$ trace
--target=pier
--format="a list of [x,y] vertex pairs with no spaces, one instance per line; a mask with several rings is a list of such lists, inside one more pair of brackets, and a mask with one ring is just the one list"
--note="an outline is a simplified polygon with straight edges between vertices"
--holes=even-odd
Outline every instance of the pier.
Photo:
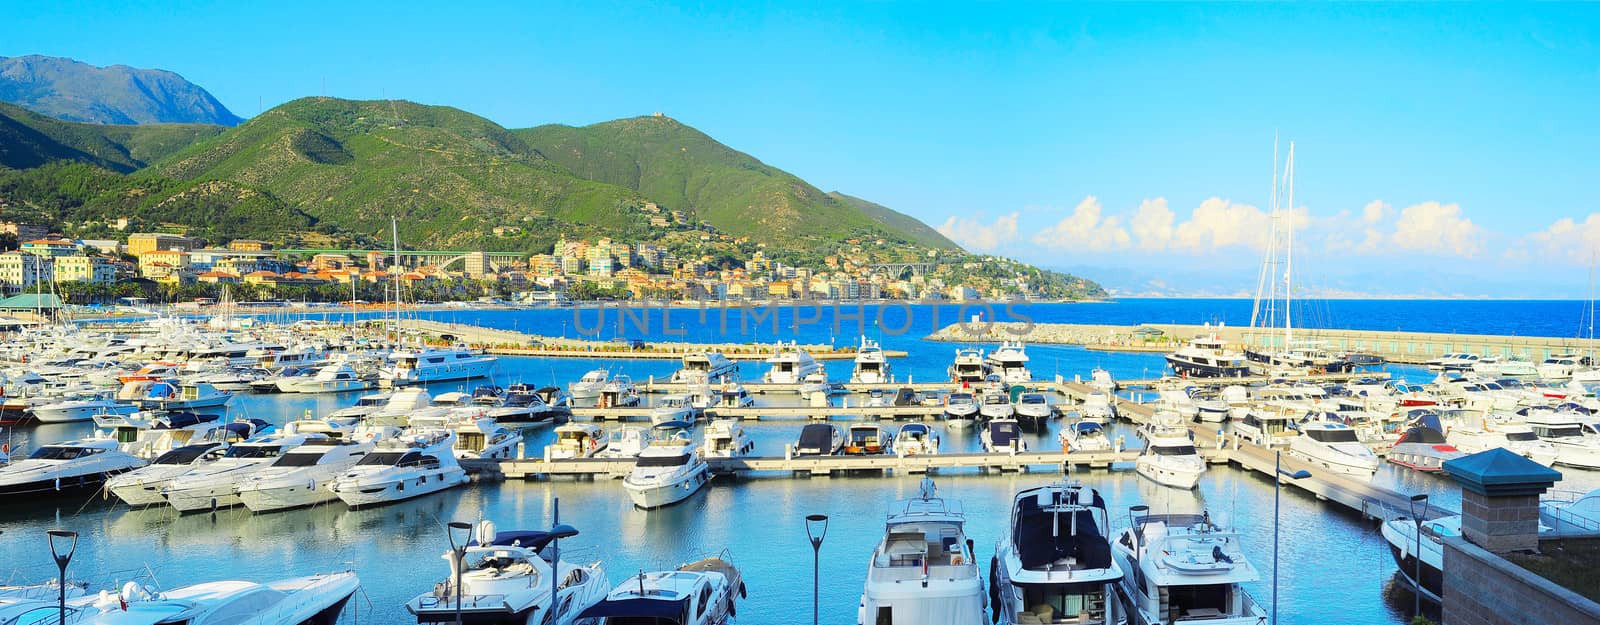
[[[622,342],[546,336],[480,326],[409,318],[401,322],[402,328],[443,340],[465,343],[497,355],[528,356],[560,358],[596,358],[634,360],[677,360],[686,354],[708,351],[719,352],[733,361],[763,361],[775,354],[779,346],[775,344],[737,343],[701,343],[652,341],[646,348],[636,349]],[[856,354],[853,348],[838,349],[831,345],[808,344],[792,346],[805,351],[818,360],[853,360]],[[901,350],[882,350],[885,358],[905,358],[907,353]]]

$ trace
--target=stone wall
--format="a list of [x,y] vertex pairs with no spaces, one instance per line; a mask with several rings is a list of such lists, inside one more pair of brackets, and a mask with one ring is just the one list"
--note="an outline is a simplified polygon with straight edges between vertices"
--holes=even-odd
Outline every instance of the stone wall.
[[1535,494],[1516,496],[1488,497],[1463,487],[1462,492],[1462,530],[1465,537],[1475,544],[1495,553],[1505,553],[1515,551],[1530,551],[1538,548],[1538,531],[1540,520],[1539,496]]
[[1442,625],[1600,625],[1600,605],[1574,593],[1458,537],[1451,537],[1444,540],[1443,563],[1444,579]]

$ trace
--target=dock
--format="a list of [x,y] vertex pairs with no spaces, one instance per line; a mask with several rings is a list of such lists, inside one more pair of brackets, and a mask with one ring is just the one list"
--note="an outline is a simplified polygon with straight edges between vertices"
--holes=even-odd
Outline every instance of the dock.
[[[444,341],[464,343],[482,349],[491,354],[561,358],[590,358],[652,360],[677,360],[689,353],[715,351],[734,361],[763,361],[777,352],[779,344],[739,343],[697,343],[670,341],[651,341],[645,347],[637,349],[625,342],[547,336],[481,326],[419,319],[409,319],[402,322],[402,328]],[[817,360],[853,360],[856,354],[853,347],[840,348],[821,344],[789,345],[804,350]],[[882,350],[886,358],[905,358],[908,354],[902,350]]]
[[[794,456],[707,458],[707,463],[714,474],[731,475],[757,472],[802,477],[827,476],[837,473],[920,474],[955,469],[973,469],[1001,472],[1020,472],[1041,468],[1061,473],[1068,467],[1106,469],[1117,463],[1132,463],[1139,451],[1076,452],[1064,453],[1058,450],[1045,451],[1021,451],[1014,453],[954,453],[950,454]],[[472,473],[494,473],[506,479],[544,479],[557,476],[584,477],[621,477],[634,468],[632,459],[581,458],[556,460],[534,459],[491,460],[462,460],[462,466]]]

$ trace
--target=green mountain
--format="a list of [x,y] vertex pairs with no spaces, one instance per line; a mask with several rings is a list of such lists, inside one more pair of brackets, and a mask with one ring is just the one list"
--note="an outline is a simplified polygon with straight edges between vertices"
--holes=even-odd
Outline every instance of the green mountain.
[[81,161],[119,172],[131,172],[206,138],[222,132],[224,127],[193,124],[161,124],[141,126],[111,126],[60,121],[10,104],[0,103],[0,167],[19,169],[35,167],[57,160]]
[[13,58],[0,57],[0,101],[15,103],[31,110],[64,120],[102,124],[195,123],[232,126],[242,121],[204,89],[169,71],[133,68],[121,65],[98,67],[67,58],[31,55]]
[[[586,179],[627,187],[671,210],[685,211],[725,232],[787,247],[806,248],[855,236],[874,236],[955,250],[955,244],[911,218],[877,205],[823,192],[795,176],[727,146],[697,130],[668,117],[654,116],[616,120],[583,127],[549,125],[513,131],[543,156]],[[906,227],[909,222],[921,227]]]

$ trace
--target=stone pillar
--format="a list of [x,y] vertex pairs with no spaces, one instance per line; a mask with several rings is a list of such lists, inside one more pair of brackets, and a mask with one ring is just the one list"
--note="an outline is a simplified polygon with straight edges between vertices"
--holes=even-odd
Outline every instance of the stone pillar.
[[1534,551],[1538,549],[1539,509],[1539,496],[1561,479],[1560,473],[1501,447],[1445,462],[1443,468],[1462,488],[1462,533],[1467,540],[1490,552],[1500,554],[1516,551]]

